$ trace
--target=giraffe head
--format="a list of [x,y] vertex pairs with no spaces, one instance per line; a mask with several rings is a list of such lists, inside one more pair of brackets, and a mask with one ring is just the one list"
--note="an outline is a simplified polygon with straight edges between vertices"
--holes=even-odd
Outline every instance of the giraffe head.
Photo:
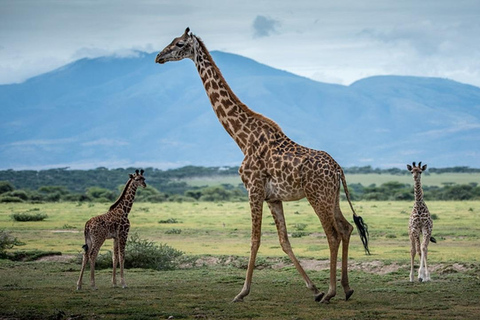
[[418,176],[424,171],[427,169],[427,165],[420,165],[423,163],[421,162],[420,161],[417,167],[414,161],[412,164],[412,165],[407,164],[407,168],[414,176],[414,177]]
[[144,171],[143,169],[139,172],[138,168],[135,172],[135,174],[131,174],[129,175],[131,180],[132,180],[132,183],[138,187],[139,186],[143,187],[144,189],[146,186],[145,179],[143,175]]
[[190,29],[187,27],[183,35],[174,39],[174,40],[159,53],[158,53],[154,62],[162,64],[169,61],[178,61],[187,58],[193,59],[194,55],[194,36],[190,33]]

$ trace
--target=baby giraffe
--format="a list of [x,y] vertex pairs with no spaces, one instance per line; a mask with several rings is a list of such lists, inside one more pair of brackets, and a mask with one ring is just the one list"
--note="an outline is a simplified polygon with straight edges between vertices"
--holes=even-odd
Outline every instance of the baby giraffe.
[[[414,261],[416,253],[418,252],[420,256],[420,266],[418,272],[418,278],[420,282],[425,281],[431,281],[427,265],[427,254],[429,241],[436,243],[436,240],[432,236],[433,223],[428,209],[423,199],[423,192],[421,184],[421,173],[427,169],[427,164],[422,167],[420,161],[417,167],[413,161],[412,166],[407,164],[407,169],[412,173],[414,181],[414,189],[415,201],[410,218],[409,225],[409,234],[411,245],[411,261],[410,282],[414,282]],[[420,234],[423,234],[422,242],[420,245]]]
[[112,205],[107,213],[92,218],[86,222],[84,231],[85,241],[82,265],[79,279],[77,283],[77,290],[81,289],[82,283],[82,278],[86,265],[90,260],[90,269],[91,273],[90,278],[92,288],[96,290],[94,275],[96,259],[100,249],[106,239],[113,238],[114,242],[113,251],[113,269],[112,284],[116,287],[116,268],[118,263],[120,263],[120,275],[122,288],[126,288],[124,273],[125,248],[128,236],[130,225],[128,215],[132,206],[138,186],[146,187],[145,179],[143,175],[144,170],[136,170],[135,174],[130,174],[122,193],[113,205]]

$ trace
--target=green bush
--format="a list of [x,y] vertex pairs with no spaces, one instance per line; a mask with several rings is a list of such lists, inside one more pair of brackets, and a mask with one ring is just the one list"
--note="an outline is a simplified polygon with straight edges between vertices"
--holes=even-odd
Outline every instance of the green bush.
[[6,252],[7,249],[11,249],[15,246],[25,245],[21,242],[15,237],[14,237],[8,232],[4,230],[0,230],[0,258],[5,258],[7,257]]
[[4,196],[0,197],[0,202],[5,203],[14,203],[23,202],[23,200],[17,197],[10,196],[6,195],[2,195]]
[[15,189],[13,185],[8,181],[0,181],[0,194],[13,191]]
[[175,218],[168,218],[170,219],[163,220],[159,220],[159,222],[157,223],[164,224],[175,224],[180,222]]
[[15,213],[11,215],[11,218],[16,221],[22,222],[33,221],[42,221],[47,218],[49,216],[43,213],[37,213],[33,214],[31,213],[25,212],[23,213]]
[[[179,259],[184,253],[165,244],[159,244],[159,245],[145,239],[141,239],[135,232],[129,239],[126,244],[125,261],[124,268],[139,268],[159,270],[173,270],[177,268],[180,262]],[[101,269],[112,268],[112,251],[105,253],[98,256],[96,262],[96,268]],[[79,259],[80,263],[82,258],[80,254]]]
[[165,231],[165,234],[179,234],[181,233],[181,229],[172,228],[172,229]]

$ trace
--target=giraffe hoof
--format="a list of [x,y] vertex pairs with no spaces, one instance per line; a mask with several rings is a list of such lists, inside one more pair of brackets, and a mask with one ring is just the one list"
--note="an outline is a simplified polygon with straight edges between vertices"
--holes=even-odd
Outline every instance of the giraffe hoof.
[[241,298],[235,297],[232,301],[232,303],[243,302],[244,302],[243,298]]
[[422,278],[418,278],[419,283],[420,282],[423,282],[423,279]]
[[346,291],[346,299],[344,300],[348,301],[351,296],[353,295],[354,291],[352,288],[351,291],[350,289],[347,293]]
[[323,293],[320,293],[315,296],[315,300],[316,302],[320,302],[324,296],[326,294],[322,292]]
[[329,299],[325,299],[325,298],[321,300],[320,303],[325,304],[329,304],[330,302],[330,300]]

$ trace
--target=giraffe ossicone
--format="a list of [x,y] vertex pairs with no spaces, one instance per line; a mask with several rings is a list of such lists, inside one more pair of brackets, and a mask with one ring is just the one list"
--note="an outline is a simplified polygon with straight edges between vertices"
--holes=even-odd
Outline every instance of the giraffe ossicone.
[[[427,165],[422,166],[422,162],[419,162],[418,167],[413,161],[412,165],[407,164],[407,168],[412,174],[414,181],[414,194],[415,200],[409,220],[409,236],[411,244],[411,256],[410,281],[413,282],[415,277],[414,272],[414,263],[417,252],[421,260],[418,272],[418,281],[423,282],[430,281],[431,279],[427,264],[428,248],[429,241],[436,243],[435,237],[432,237],[433,223],[428,208],[423,199],[423,191],[421,183],[421,174],[427,169]],[[421,242],[420,239],[421,235],[423,236]]]
[[84,250],[80,275],[77,284],[77,290],[81,290],[83,274],[87,264],[90,260],[90,283],[92,288],[96,290],[94,273],[95,271],[95,264],[99,251],[105,240],[113,238],[114,243],[112,256],[113,260],[112,285],[116,287],[116,270],[118,263],[120,266],[120,278],[122,287],[126,288],[124,276],[125,247],[127,242],[130,225],[128,215],[132,207],[138,186],[146,188],[145,178],[143,177],[144,170],[136,170],[135,174],[129,174],[129,178],[120,196],[110,208],[107,213],[93,217],[86,222],[84,230],[85,243],[82,247]]
[[[340,209],[340,189],[342,184],[353,214],[354,219],[366,252],[368,253],[368,227],[354,211],[350,198],[344,173],[339,164],[326,152],[311,149],[300,145],[288,138],[274,121],[250,109],[236,96],[227,83],[203,42],[187,28],[181,36],[176,38],[156,56],[155,62],[162,64],[171,61],[176,61],[188,58],[193,60],[216,115],[227,132],[235,141],[245,156],[239,170],[241,178],[248,192],[252,222],[251,248],[245,281],[242,289],[233,301],[241,301],[250,291],[255,262],[261,239],[261,229],[263,202],[267,203],[275,221],[282,250],[287,254],[304,280],[307,287],[313,291],[316,300],[327,303],[336,295],[336,274],[338,250],[342,243],[342,269],[341,282],[347,301],[353,293],[348,281],[348,248],[353,227],[345,218]],[[330,277],[329,288],[326,294],[319,291],[310,279],[294,254],[289,241],[282,202],[298,200],[306,197],[320,219],[326,235],[330,251]]]

